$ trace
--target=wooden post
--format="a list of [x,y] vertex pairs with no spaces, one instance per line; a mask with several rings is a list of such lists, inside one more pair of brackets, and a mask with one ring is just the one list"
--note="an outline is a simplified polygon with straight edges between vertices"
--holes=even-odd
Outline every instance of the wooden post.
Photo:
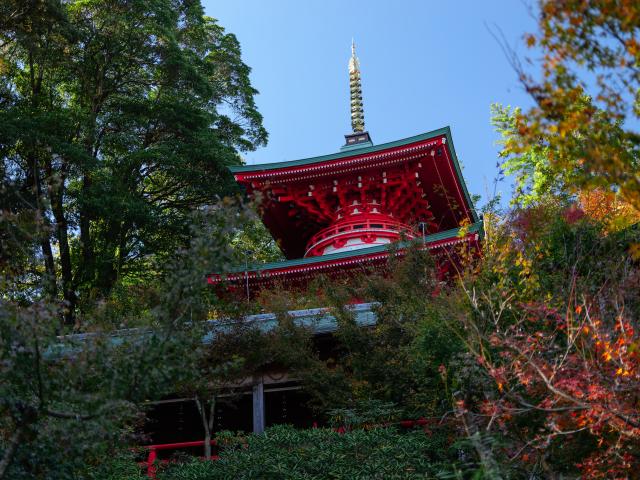
[[264,394],[264,386],[262,377],[261,376],[253,386],[253,433],[262,433],[265,429]]

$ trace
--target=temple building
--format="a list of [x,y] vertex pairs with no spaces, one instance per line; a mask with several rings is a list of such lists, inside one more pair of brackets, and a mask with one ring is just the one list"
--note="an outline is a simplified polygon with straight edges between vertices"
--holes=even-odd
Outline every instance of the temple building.
[[[249,198],[257,200],[262,220],[284,254],[287,260],[259,265],[243,265],[230,271],[211,273],[207,281],[218,288],[249,295],[281,283],[304,284],[319,274],[342,275],[365,266],[374,269],[385,264],[391,252],[397,253],[408,241],[415,240],[439,258],[438,267],[444,272],[456,247],[462,244],[478,249],[483,226],[475,211],[463,178],[449,127],[444,127],[404,139],[375,145],[365,126],[359,62],[353,44],[349,67],[351,119],[352,131],[345,136],[345,143],[337,152],[310,158],[283,162],[231,167],[232,173]],[[268,372],[248,380],[246,395],[232,410],[223,408],[216,415],[216,429],[242,429],[260,432],[268,425],[285,422],[305,426],[313,420],[303,406],[303,393],[299,384],[282,372]],[[180,403],[178,399],[160,403],[150,417],[158,420],[149,427],[156,442],[193,440],[199,428],[199,417],[189,398]],[[298,323],[312,327],[318,339],[327,338],[336,328],[335,319],[322,308],[289,312]],[[370,304],[352,305],[357,322],[363,326],[375,324],[375,314]],[[274,315],[263,314],[245,319],[267,329],[277,321]],[[398,248],[388,248],[395,243]]]
[[[209,275],[208,282],[215,285],[226,282],[230,287],[244,285],[253,290],[269,287],[275,280],[300,281],[321,273],[338,274],[361,265],[385,261],[389,253],[388,245],[399,240],[424,239],[425,246],[436,253],[461,242],[477,243],[481,226],[466,187],[455,151],[449,126],[407,138],[378,145],[373,144],[370,135],[365,129],[359,62],[352,44],[352,55],[349,61],[352,133],[345,135],[345,143],[337,153],[284,162],[230,167],[234,177],[250,198],[259,198],[262,220],[286,257],[286,261],[248,267],[243,266],[229,272]],[[467,235],[459,236],[462,224]]]

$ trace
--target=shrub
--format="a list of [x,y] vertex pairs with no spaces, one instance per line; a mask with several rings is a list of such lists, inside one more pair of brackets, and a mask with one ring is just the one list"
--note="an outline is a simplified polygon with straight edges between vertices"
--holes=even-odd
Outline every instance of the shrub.
[[329,429],[297,430],[290,426],[270,427],[263,435],[235,436],[231,434],[222,435],[219,439],[224,446],[220,454],[220,460],[212,462],[194,461],[190,463],[172,467],[159,475],[159,479],[185,480],[246,479],[268,478],[287,479],[306,479],[401,478],[443,478],[451,458],[446,455],[455,452],[448,447],[445,435],[428,435],[420,429],[404,433],[392,428],[378,428],[370,430],[355,430],[341,434]]

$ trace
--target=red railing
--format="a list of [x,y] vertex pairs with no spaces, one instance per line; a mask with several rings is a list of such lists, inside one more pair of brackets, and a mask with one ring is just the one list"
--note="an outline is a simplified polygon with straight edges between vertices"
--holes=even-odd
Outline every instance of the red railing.
[[[195,447],[204,447],[205,441],[201,440],[199,441],[183,442],[151,445],[142,447],[142,449],[148,451],[147,460],[139,463],[141,467],[146,468],[146,473],[149,478],[156,478],[156,468],[157,464],[165,464],[170,463],[170,460],[164,459],[158,459],[158,451],[167,450],[176,450]],[[210,460],[218,460],[220,456],[212,455]],[[211,440],[209,445],[217,446],[216,440]]]
[[305,256],[310,256],[317,255],[321,249],[327,246],[326,241],[344,237],[354,235],[372,233],[386,233],[386,236],[398,239],[403,234],[412,239],[416,234],[410,226],[401,222],[374,214],[363,213],[358,218],[352,217],[347,220],[341,220],[317,233],[308,242]]

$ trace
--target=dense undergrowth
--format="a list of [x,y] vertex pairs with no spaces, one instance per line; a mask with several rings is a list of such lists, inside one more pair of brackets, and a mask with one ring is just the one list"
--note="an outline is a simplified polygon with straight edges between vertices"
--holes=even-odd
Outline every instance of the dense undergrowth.
[[[269,428],[263,435],[245,435],[222,432],[218,437],[221,448],[218,460],[209,461],[181,459],[187,463],[158,467],[157,476],[159,480],[182,480],[265,479],[269,478],[294,480],[335,478],[344,479],[372,479],[395,478],[401,479],[436,478],[455,478],[455,472],[462,472],[473,466],[465,464],[465,458],[472,459],[467,445],[450,446],[446,436],[441,433],[426,433],[421,429],[405,432],[392,428],[358,429],[342,433],[329,429],[298,430],[289,426],[283,425]],[[127,479],[132,480],[144,478],[129,460],[115,463],[100,473],[101,480]]]
[[[343,435],[327,429],[298,431],[286,426],[272,428],[264,436],[223,434],[218,439],[224,445],[220,462],[193,462],[171,468],[160,478],[195,479],[240,478],[556,478],[623,478],[638,461],[637,399],[638,383],[638,329],[640,267],[631,252],[640,241],[640,231],[635,225],[611,231],[608,222],[589,215],[576,202],[549,199],[500,219],[487,216],[482,256],[464,248],[457,252],[462,270],[445,285],[436,278],[433,259],[416,249],[389,264],[384,275],[370,273],[354,284],[336,285],[320,299],[332,307],[338,319],[334,357],[320,360],[308,344],[309,333],[293,327],[284,317],[276,330],[266,334],[230,335],[208,357],[213,362],[240,355],[250,345],[252,355],[245,366],[276,361],[287,365],[302,381],[316,411],[335,427],[347,427]],[[376,327],[364,329],[355,325],[344,301],[351,295],[378,301]],[[423,416],[430,418],[427,430],[403,431],[375,426]],[[286,295],[280,292],[280,307],[286,310]]]
[[244,437],[222,437],[221,441],[224,446],[220,455],[220,460],[212,462],[195,462],[170,469],[158,478],[184,480],[277,478],[288,479],[354,478],[417,478],[434,477],[442,468],[441,464],[446,460],[447,447],[442,438],[431,438],[421,431],[401,434],[392,429],[357,430],[343,434],[327,429],[296,430],[286,426],[279,426],[267,430],[264,435],[251,435]]

